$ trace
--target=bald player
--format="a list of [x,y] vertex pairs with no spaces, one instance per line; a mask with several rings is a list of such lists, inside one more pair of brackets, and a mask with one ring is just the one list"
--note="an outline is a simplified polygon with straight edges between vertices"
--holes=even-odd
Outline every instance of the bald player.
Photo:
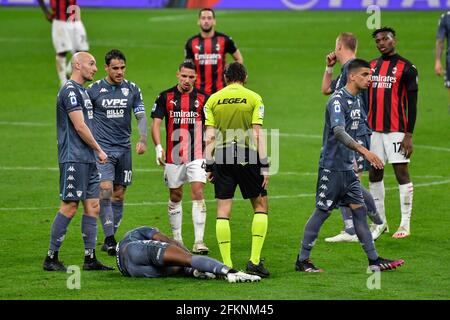
[[97,218],[99,214],[99,177],[96,165],[96,155],[100,163],[107,163],[107,156],[92,135],[93,119],[92,103],[84,87],[85,82],[92,80],[97,70],[95,58],[90,54],[83,51],[74,55],[72,59],[72,73],[71,77],[60,90],[57,97],[57,131],[58,159],[60,171],[60,191],[61,205],[52,225],[49,250],[43,265],[44,271],[66,271],[64,264],[59,260],[58,253],[67,232],[68,225],[78,209],[79,201],[83,202],[82,233],[85,248],[84,270],[113,270],[113,268],[104,265],[96,259],[95,250],[97,231]]

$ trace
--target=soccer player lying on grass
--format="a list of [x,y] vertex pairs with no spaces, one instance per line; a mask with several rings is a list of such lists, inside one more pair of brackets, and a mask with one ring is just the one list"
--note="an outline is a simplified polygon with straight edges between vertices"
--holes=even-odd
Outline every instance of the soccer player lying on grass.
[[143,226],[127,232],[116,248],[116,260],[118,268],[123,275],[129,277],[145,277],[152,278],[178,275],[180,274],[193,277],[206,279],[219,278],[225,278],[229,283],[244,282],[256,282],[262,280],[259,276],[247,274],[228,267],[222,263],[214,259],[204,256],[193,255],[179,242],[170,238],[163,234],[156,228]]
[[366,220],[367,209],[364,203],[360,181],[353,169],[354,161],[354,150],[366,158],[375,169],[383,169],[383,163],[380,158],[358,143],[355,139],[362,117],[361,96],[357,93],[367,88],[370,82],[371,71],[369,63],[360,59],[355,59],[349,64],[348,71],[347,85],[333,94],[328,101],[326,109],[325,124],[323,134],[323,144],[320,157],[316,199],[316,209],[306,224],[300,251],[295,264],[295,270],[302,272],[320,272],[324,271],[315,266],[309,258],[321,227],[336,206],[347,206],[351,211],[356,234],[369,260],[369,268],[373,271],[382,271],[394,269],[404,264],[404,260],[389,260],[380,257],[376,251],[373,239]]

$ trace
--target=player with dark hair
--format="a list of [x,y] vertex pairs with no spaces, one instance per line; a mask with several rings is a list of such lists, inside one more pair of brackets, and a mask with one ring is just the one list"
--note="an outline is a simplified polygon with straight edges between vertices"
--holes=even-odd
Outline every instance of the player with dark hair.
[[99,180],[95,154],[99,163],[103,164],[107,162],[108,157],[92,135],[93,125],[93,108],[92,103],[86,90],[83,86],[87,81],[92,81],[97,70],[95,58],[90,54],[85,52],[75,53],[72,59],[72,76],[59,91],[57,99],[57,129],[58,159],[60,171],[60,188],[61,206],[52,224],[50,246],[42,268],[47,271],[66,271],[66,267],[59,259],[59,250],[66,235],[68,226],[77,211],[80,201],[82,201],[84,210],[81,229],[85,247],[84,270],[113,270],[113,268],[104,265],[96,259],[95,249],[97,234],[97,219],[99,212]]
[[[369,108],[368,119],[369,125],[373,131],[370,148],[382,161],[392,163],[396,178],[399,185],[401,216],[401,221],[398,230],[393,234],[393,238],[403,238],[410,235],[410,224],[413,196],[413,184],[410,178],[408,167],[413,149],[412,138],[417,115],[418,73],[415,66],[396,52],[396,32],[391,28],[386,27],[375,30],[372,34],[381,56],[370,62],[372,71],[371,84],[369,88]],[[384,169],[371,167],[369,173],[369,182],[370,191],[374,198],[377,209],[383,219],[383,224],[372,228],[373,238],[377,239],[383,232],[388,230],[384,204],[385,192],[383,177],[384,177]]]
[[44,13],[47,20],[52,23],[52,37],[53,43],[56,53],[56,66],[61,85],[63,85],[67,80],[67,74],[70,73],[70,63],[66,65],[66,61],[67,53],[71,52],[73,54],[77,52],[89,50],[86,31],[80,17],[80,10],[76,0],[50,0],[50,4],[52,12],[49,11],[44,2],[44,0],[37,0]]
[[230,283],[249,282],[257,282],[261,280],[259,276],[247,274],[228,267],[216,260],[208,257],[193,255],[179,242],[168,237],[162,233],[156,228],[143,226],[132,230],[126,233],[121,241],[117,244],[116,260],[119,271],[126,277],[139,277],[154,278],[178,275],[182,275],[205,279],[224,278]]
[[131,127],[132,113],[136,117],[139,134],[139,139],[136,145],[136,151],[138,155],[145,153],[147,146],[147,120],[141,90],[136,84],[125,79],[126,63],[125,54],[114,48],[105,54],[105,66],[106,78],[97,81],[89,87],[88,92],[94,106],[94,134],[101,147],[107,152],[109,161],[104,164],[98,164],[100,176],[100,215],[105,237],[102,250],[107,251],[110,256],[115,254],[116,241],[114,236],[120,224],[123,214],[123,206],[126,189],[132,182]]
[[[191,186],[192,214],[195,238],[193,248],[193,253],[200,254],[208,254],[209,249],[204,242],[204,235],[206,219],[206,204],[204,198],[204,187],[206,182],[205,161],[203,152],[204,148],[203,136],[204,132],[204,118],[203,107],[209,96],[194,87],[196,78],[195,65],[190,61],[185,61],[180,65],[176,74],[179,84],[160,93],[154,104],[151,115],[153,119],[152,126],[152,138],[155,145],[157,165],[164,165],[164,180],[169,189],[168,215],[174,239],[182,243],[182,210],[183,184],[189,182]],[[163,119],[165,119],[166,135],[166,153],[161,145],[160,128]]]
[[210,97],[205,107],[206,141],[206,169],[209,173],[209,180],[214,179],[215,196],[217,203],[216,235],[223,262],[230,267],[234,266],[231,259],[231,243],[230,218],[233,199],[237,185],[239,185],[243,199],[250,199],[254,213],[252,225],[252,246],[250,259],[247,264],[247,272],[264,277],[269,277],[269,271],[264,267],[261,253],[268,227],[268,205],[267,188],[269,180],[265,140],[262,130],[264,114],[264,105],[261,97],[256,93],[244,87],[247,77],[246,68],[239,62],[233,62],[227,68],[225,74],[227,86]]
[[[343,32],[337,37],[334,51],[327,55],[326,60],[326,68],[322,82],[322,93],[328,95],[342,88],[346,85],[348,76],[348,66],[356,57],[358,41],[355,35],[348,32]],[[344,230],[334,237],[325,238],[325,242],[358,242],[354,227],[350,209],[345,206],[340,206],[341,213],[344,223]],[[367,90],[364,90],[358,94],[361,95],[362,109],[362,116],[363,120],[359,124],[359,128],[356,134],[356,141],[368,149],[370,146],[370,139],[371,131],[368,126],[367,119]],[[381,224],[382,220],[377,213],[373,198],[368,190],[361,185],[365,203],[369,217],[374,221]],[[355,153],[357,170],[360,180],[363,172],[368,170],[369,166],[363,156]],[[333,81],[332,78],[333,68],[337,61],[342,65],[341,72]]]
[[204,8],[199,11],[198,24],[201,30],[200,33],[187,40],[185,47],[185,58],[193,61],[196,68],[197,78],[195,84],[196,88],[210,94],[222,89],[225,85],[224,77],[223,73],[226,65],[226,53],[232,54],[234,60],[243,63],[243,59],[242,55],[230,36],[215,31],[216,20],[214,10],[210,8]]
[[[322,272],[323,270],[315,266],[310,259],[310,254],[317,239],[321,227],[332,211],[337,206],[347,206],[351,211],[356,234],[362,246],[368,257],[370,270],[381,271],[393,269],[404,264],[403,260],[390,260],[379,257],[374,244],[366,219],[366,213],[367,209],[364,204],[360,182],[354,170],[354,150],[362,155],[376,168],[383,168],[383,164],[379,158],[355,140],[360,121],[365,121],[362,117],[362,105],[361,98],[358,94],[369,86],[370,78],[370,65],[365,60],[355,59],[348,65],[348,76],[346,86],[333,94],[328,101],[325,114],[325,124],[323,134],[322,148],[320,157],[316,196],[316,209],[306,224],[300,251],[295,264],[296,271],[303,272]],[[322,184],[326,188],[321,188]]]
[[[435,71],[438,76],[444,75],[444,82],[445,86],[448,90],[448,98],[449,96],[448,105],[448,110],[450,114],[450,10],[449,12],[442,14],[439,20],[437,33],[436,36],[436,44],[435,67]],[[447,39],[446,62],[446,68],[444,72],[441,61],[442,55],[444,51],[444,43]]]

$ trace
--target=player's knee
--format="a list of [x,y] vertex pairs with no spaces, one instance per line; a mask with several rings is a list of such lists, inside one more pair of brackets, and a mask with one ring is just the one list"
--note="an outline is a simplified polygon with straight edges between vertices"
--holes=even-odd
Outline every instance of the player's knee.
[[105,200],[111,199],[112,197],[113,192],[112,188],[101,188],[100,191],[100,199]]
[[60,212],[66,216],[68,217],[72,217],[76,214],[78,207],[78,203],[76,202],[63,202],[62,206],[61,204]]
[[198,190],[193,190],[191,194],[192,198],[192,200],[203,200],[204,198],[204,193],[202,189]]
[[97,216],[99,214],[100,210],[100,208],[99,201],[94,201],[89,203],[85,211],[91,215]]
[[173,202],[180,202],[182,199],[183,194],[182,189],[170,189],[170,200]]
[[115,201],[124,201],[125,192],[126,188],[122,186],[115,186],[112,195],[112,200]]
[[384,172],[383,170],[380,170],[372,168],[369,171],[369,181],[372,182],[379,182],[383,180]]
[[399,184],[406,184],[410,182],[410,178],[409,173],[407,169],[407,167],[403,167],[400,169],[395,170],[395,172],[396,178]]

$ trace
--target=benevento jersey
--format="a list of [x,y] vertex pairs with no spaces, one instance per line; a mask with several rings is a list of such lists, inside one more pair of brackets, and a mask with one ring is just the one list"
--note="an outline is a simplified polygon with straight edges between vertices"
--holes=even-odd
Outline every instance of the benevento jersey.
[[188,40],[185,46],[185,58],[193,61],[196,67],[197,78],[195,84],[196,88],[205,92],[209,95],[220,90],[225,86],[224,71],[226,63],[226,53],[233,54],[238,50],[233,40],[228,36],[219,32],[215,32],[212,38],[204,38],[199,34],[192,37]]
[[[363,108],[362,107],[364,121],[361,122],[356,136],[360,137],[368,135],[371,135],[372,132],[370,128],[367,120],[368,106],[368,90],[364,90],[359,93],[361,100]],[[331,86],[331,90],[333,93],[345,87],[347,83],[348,75],[348,68],[353,59],[351,59],[344,64],[341,69],[341,73],[337,77],[336,79],[332,81]]]
[[208,100],[205,107],[205,125],[214,127],[218,129],[220,133],[220,137],[216,136],[217,147],[229,147],[234,142],[239,146],[256,150],[256,147],[249,137],[253,124],[262,125],[264,116],[264,105],[261,96],[239,84],[234,83],[227,86],[223,89],[212,95]]
[[[442,14],[439,20],[438,24],[438,28],[436,36],[436,39],[442,40],[447,39],[447,61],[449,61],[450,51],[450,10],[449,12]],[[450,75],[447,75],[448,78]]]
[[327,103],[325,115],[325,123],[323,133],[323,140],[319,164],[320,168],[323,168],[336,171],[348,171],[353,170],[355,155],[354,151],[348,148],[335,138],[333,130],[335,126],[342,126],[351,137],[356,140],[357,133],[361,121],[364,121],[363,116],[362,103],[360,95],[354,96],[347,91],[345,87],[332,94]]
[[86,144],[77,133],[69,117],[69,113],[80,110],[83,111],[84,121],[91,131],[93,131],[93,109],[91,101],[84,87],[73,80],[68,80],[61,88],[58,94],[56,107],[57,111],[57,132],[58,154],[58,163],[72,162],[81,163],[95,163],[95,157],[93,149]]
[[94,136],[102,148],[106,151],[119,151],[131,148],[131,114],[138,115],[136,114],[145,113],[145,109],[142,97],[141,91],[137,85],[127,80],[123,80],[120,85],[111,85],[104,79],[97,81],[88,87],[88,92],[94,106]]
[[177,164],[188,163],[194,160],[203,159],[204,141],[203,137],[204,129],[204,120],[203,109],[208,96],[204,93],[194,88],[190,93],[183,93],[179,91],[177,86],[173,87],[160,93],[156,100],[152,110],[151,117],[154,118],[165,119],[166,133],[166,162],[172,164]]

